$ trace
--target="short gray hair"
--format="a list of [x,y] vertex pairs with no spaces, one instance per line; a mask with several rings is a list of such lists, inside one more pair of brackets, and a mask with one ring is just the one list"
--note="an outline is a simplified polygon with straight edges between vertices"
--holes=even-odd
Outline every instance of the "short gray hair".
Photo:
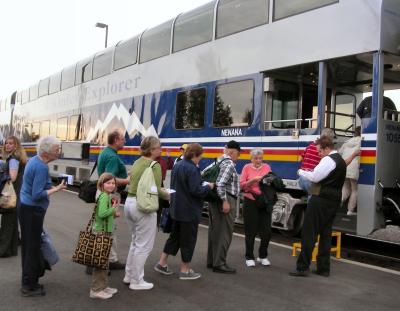
[[61,145],[61,141],[55,137],[53,136],[44,136],[38,140],[36,150],[37,148],[37,153],[40,157],[43,153],[51,153],[54,145],[59,146]]
[[250,153],[251,158],[252,158],[259,155],[263,155],[263,151],[262,148],[257,148],[259,147],[252,149]]
[[335,138],[335,134],[333,130],[330,128],[324,128],[321,133],[321,137],[327,137],[333,140]]

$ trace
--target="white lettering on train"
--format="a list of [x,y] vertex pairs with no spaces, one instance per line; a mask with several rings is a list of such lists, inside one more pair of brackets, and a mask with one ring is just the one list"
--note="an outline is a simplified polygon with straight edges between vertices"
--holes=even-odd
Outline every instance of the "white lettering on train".
[[231,136],[241,136],[243,135],[242,130],[243,129],[238,128],[235,128],[231,129],[222,129],[221,132],[221,136],[226,136],[224,137]]

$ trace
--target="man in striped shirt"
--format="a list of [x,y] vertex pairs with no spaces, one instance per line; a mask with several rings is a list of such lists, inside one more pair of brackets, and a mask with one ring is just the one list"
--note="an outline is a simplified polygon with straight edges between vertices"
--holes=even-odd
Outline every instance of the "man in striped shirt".
[[209,232],[207,262],[207,267],[212,268],[214,272],[225,273],[236,273],[236,269],[229,267],[226,263],[227,252],[230,246],[233,234],[236,205],[240,189],[237,171],[236,172],[235,163],[239,157],[240,153],[240,144],[233,140],[226,143],[224,155],[217,160],[220,162],[220,170],[216,181],[217,193],[222,202],[214,202],[209,204]]
[[[301,164],[300,169],[306,171],[313,171],[316,166],[320,163],[321,157],[318,152],[317,147],[313,141],[305,150],[301,156],[302,160]],[[299,183],[300,188],[307,192],[309,192],[311,186],[311,182],[303,177],[301,175],[298,180],[298,185]],[[333,140],[335,136],[333,130],[329,128],[324,128],[321,133],[321,138],[325,136]]]

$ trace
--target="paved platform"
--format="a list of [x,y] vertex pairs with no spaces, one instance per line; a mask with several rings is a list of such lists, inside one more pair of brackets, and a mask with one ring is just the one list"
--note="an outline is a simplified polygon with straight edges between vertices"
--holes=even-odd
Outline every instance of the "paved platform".
[[[192,265],[193,269],[202,274],[202,278],[194,281],[180,281],[176,273],[171,276],[160,275],[152,269],[158,259],[167,235],[159,233],[156,239],[156,244],[146,266],[145,279],[155,284],[155,289],[148,291],[132,291],[122,283],[123,271],[113,271],[110,280],[110,285],[119,289],[119,293],[109,301],[92,300],[88,297],[91,278],[84,273],[84,267],[74,263],[70,260],[80,230],[85,227],[92,211],[92,205],[83,203],[73,194],[66,192],[54,194],[45,221],[45,227],[51,235],[61,258],[59,263],[40,280],[46,286],[46,297],[24,298],[19,295],[20,279],[20,257],[0,258],[0,311],[37,310],[120,310],[194,311],[201,310],[235,311],[288,310],[306,311],[317,310],[356,310],[391,311],[398,310],[400,303],[399,287],[400,283],[400,275],[353,265],[345,262],[332,261],[331,277],[325,278],[314,275],[307,278],[292,278],[287,275],[295,266],[295,258],[291,256],[291,251],[272,244],[269,249],[272,266],[267,268],[262,267],[246,268],[244,264],[244,239],[238,236],[234,237],[229,254],[229,264],[238,269],[237,275],[223,275],[215,273],[206,268],[207,228],[199,228],[199,236]],[[130,234],[123,218],[118,221],[118,247],[121,260],[125,262],[130,242]],[[177,272],[179,267],[179,257],[170,259],[170,268]]]

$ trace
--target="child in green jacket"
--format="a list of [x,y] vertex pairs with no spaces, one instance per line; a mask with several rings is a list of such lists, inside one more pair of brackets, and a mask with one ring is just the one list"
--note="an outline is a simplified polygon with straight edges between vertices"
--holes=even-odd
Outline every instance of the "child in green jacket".
[[[103,173],[98,180],[97,188],[102,192],[98,198],[96,207],[95,222],[93,228],[94,232],[107,232],[112,233],[114,228],[114,218],[119,217],[118,207],[119,205],[118,200],[113,200],[112,195],[116,189],[116,179],[111,173]],[[108,271],[94,268],[92,275],[92,284],[90,292],[90,298],[99,299],[108,299],[117,293],[117,289],[108,287]]]

